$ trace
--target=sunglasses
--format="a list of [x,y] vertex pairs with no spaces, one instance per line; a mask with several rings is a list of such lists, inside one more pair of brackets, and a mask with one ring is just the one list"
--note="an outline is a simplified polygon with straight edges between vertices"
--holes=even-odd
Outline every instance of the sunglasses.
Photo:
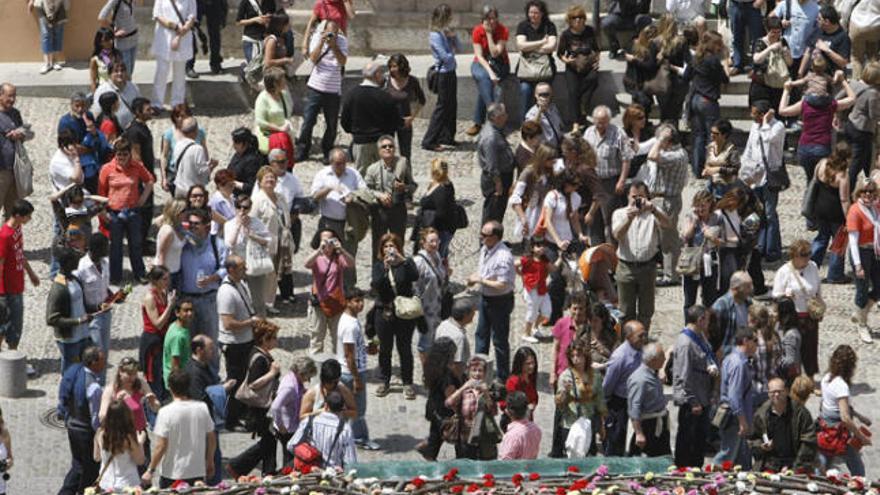
[[394,149],[395,147],[395,145],[391,144],[385,144],[380,146],[381,149]]
[[583,15],[577,15],[572,17],[569,19],[573,21],[576,20],[585,20],[587,16]]
[[194,227],[207,225],[207,223],[206,222],[198,221],[190,221],[189,223],[191,227]]
[[546,93],[547,92],[543,93],[538,93],[537,96],[543,98],[547,98],[551,97],[551,93]]
[[245,210],[249,210],[251,209],[251,205],[241,205],[237,208],[240,209]]
[[193,197],[205,197],[205,194],[203,193],[194,193],[190,194],[191,199]]

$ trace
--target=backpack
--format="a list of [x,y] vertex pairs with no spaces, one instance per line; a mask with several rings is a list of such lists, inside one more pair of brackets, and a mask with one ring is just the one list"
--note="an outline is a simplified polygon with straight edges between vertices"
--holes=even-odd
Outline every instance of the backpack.
[[340,417],[338,426],[332,443],[330,449],[327,453],[326,458],[315,445],[312,436],[312,430],[314,415],[309,418],[299,443],[292,448],[292,452],[294,456],[294,462],[293,466],[296,471],[303,473],[307,473],[314,469],[324,468],[327,460],[334,450],[345,425],[345,419]]

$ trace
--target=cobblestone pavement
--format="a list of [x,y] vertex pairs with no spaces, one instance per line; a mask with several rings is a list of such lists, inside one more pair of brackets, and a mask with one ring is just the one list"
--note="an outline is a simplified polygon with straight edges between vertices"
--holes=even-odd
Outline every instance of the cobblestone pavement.
[[[68,109],[63,99],[19,99],[18,106],[27,121],[32,122],[38,138],[27,146],[35,165],[34,219],[25,229],[26,254],[42,280],[41,286],[28,289],[25,299],[26,317],[22,348],[40,374],[29,382],[27,396],[15,400],[2,398],[0,404],[13,438],[16,459],[8,494],[56,492],[71,460],[64,431],[46,426],[39,419],[56,404],[59,365],[59,355],[50,330],[44,322],[52,215],[46,197],[50,191],[47,166],[55,147],[55,130],[58,117]],[[417,459],[413,446],[427,434],[423,393],[414,401],[405,401],[398,381],[391,394],[381,400],[372,395],[378,382],[371,378],[368,388],[370,394],[367,417],[372,437],[384,447],[380,452],[359,452],[360,460]],[[852,306],[853,288],[849,286],[826,286],[822,288],[830,309],[821,329],[820,362],[824,364],[835,344],[848,343],[856,348],[860,358],[854,386],[855,404],[868,415],[880,404],[875,386],[880,378],[880,360],[875,346],[861,344],[848,318]],[[462,132],[469,123],[460,121],[458,139],[463,143],[457,151],[445,154],[458,195],[466,205],[473,226],[455,236],[452,247],[453,282],[461,282],[476,268],[478,240],[476,223],[480,217],[479,173],[473,162],[473,144]],[[118,363],[124,356],[135,356],[142,327],[139,302],[145,288],[138,287],[126,303],[114,309],[110,363]],[[275,320],[282,328],[279,349],[273,352],[286,369],[293,357],[306,351],[308,330],[305,317],[305,298],[299,298],[296,304],[282,306],[283,315]],[[681,326],[682,294],[680,286],[659,289],[652,333],[669,348]],[[199,117],[207,129],[210,154],[225,165],[232,154],[230,132],[239,125],[251,126],[252,115],[217,114]],[[809,236],[798,213],[804,180],[800,167],[789,167],[795,186],[781,195],[779,208],[785,246],[796,238]],[[549,452],[553,405],[546,381],[552,345],[544,343],[533,346],[539,354],[540,400],[536,417],[544,433],[541,452]],[[428,183],[428,162],[439,154],[422,151],[415,141],[414,175],[423,190]],[[246,434],[222,434],[220,443],[225,454],[241,452],[251,441]],[[301,268],[307,252],[295,255],[297,293],[303,295],[310,283],[310,276]],[[307,188],[321,163],[312,161],[296,165],[295,172]],[[357,255],[361,288],[369,284],[369,249],[361,249]],[[518,303],[513,315],[511,346],[517,348],[523,313],[522,303]],[[877,447],[866,448],[869,475],[880,462]],[[165,118],[151,124],[158,145],[158,135],[170,122]],[[417,140],[425,130],[426,121],[415,121]],[[312,232],[317,218],[306,218],[304,232]],[[452,449],[445,445],[440,458],[452,458]],[[686,209],[695,186],[691,184],[685,193]],[[818,398],[809,402],[814,414],[818,407]],[[376,357],[370,357],[370,367],[377,367]],[[421,370],[417,361],[416,377],[420,382]],[[506,225],[512,229],[512,215],[508,215]],[[773,270],[766,271],[768,280],[772,280]],[[167,198],[162,192],[157,203]],[[870,321],[880,324],[873,314]],[[314,134],[320,136],[322,126]]]

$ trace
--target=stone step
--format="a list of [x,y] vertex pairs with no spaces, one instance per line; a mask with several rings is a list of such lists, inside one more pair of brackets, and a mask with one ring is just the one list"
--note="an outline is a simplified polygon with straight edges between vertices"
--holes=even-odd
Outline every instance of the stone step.
[[[721,113],[721,117],[732,121],[737,120],[748,120],[750,117],[750,109],[748,103],[748,94],[723,94],[720,101]],[[628,105],[632,102],[632,97],[629,93],[621,92],[616,95],[619,106],[624,107]],[[649,117],[656,119],[659,118],[659,106],[655,104]]]

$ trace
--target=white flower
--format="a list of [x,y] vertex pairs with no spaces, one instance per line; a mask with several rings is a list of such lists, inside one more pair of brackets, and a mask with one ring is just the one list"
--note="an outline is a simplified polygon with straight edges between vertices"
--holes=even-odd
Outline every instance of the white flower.
[[745,481],[747,478],[747,473],[742,471],[737,473],[737,479],[741,481]]
[[781,481],[781,477],[779,474],[775,474],[775,473],[769,476],[770,481],[776,482],[780,482]]
[[809,492],[814,493],[818,493],[819,489],[818,485],[814,482],[809,482],[806,487]]
[[745,492],[747,489],[747,484],[743,481],[737,481],[735,485],[737,492],[740,493]]

